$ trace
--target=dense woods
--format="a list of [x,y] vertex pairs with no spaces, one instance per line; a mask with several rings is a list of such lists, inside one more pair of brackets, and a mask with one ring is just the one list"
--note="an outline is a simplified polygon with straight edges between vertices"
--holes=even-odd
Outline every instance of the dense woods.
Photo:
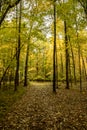
[[72,88],[78,88],[80,92],[83,92],[84,85],[87,81],[87,1],[85,0],[28,0],[0,0],[0,91],[9,91],[9,93],[11,88],[12,91],[17,93],[18,89],[24,89],[28,86],[31,86],[30,82],[36,82],[36,81],[44,83],[45,82],[50,82],[52,90],[55,94],[60,88],[65,88],[64,93],[66,89],[70,89],[69,92]]
[[66,88],[70,88],[69,82],[75,82],[80,81],[80,90],[82,90],[82,81],[86,80],[87,60],[86,48],[87,36],[86,38],[87,30],[87,18],[86,0],[82,1],[81,0],[73,1],[75,0],[56,1],[58,0],[50,1],[51,0],[40,2],[39,0],[27,1],[14,0],[12,1],[6,0],[8,1],[1,1],[0,6],[0,26],[1,24],[0,31],[0,50],[1,54],[0,59],[0,86],[3,87],[8,84],[14,83],[14,90],[17,90],[17,86],[19,86],[19,82],[23,82],[26,87],[29,81],[33,80],[46,81],[53,81],[53,91],[55,91],[55,88],[58,87],[57,81],[66,81]]

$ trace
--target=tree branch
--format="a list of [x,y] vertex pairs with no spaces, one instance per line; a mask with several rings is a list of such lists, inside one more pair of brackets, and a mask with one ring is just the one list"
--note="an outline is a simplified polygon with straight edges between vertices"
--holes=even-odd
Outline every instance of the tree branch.
[[9,10],[18,4],[21,0],[16,0],[12,5],[10,2],[6,9],[2,15],[0,19],[0,27],[5,18]]

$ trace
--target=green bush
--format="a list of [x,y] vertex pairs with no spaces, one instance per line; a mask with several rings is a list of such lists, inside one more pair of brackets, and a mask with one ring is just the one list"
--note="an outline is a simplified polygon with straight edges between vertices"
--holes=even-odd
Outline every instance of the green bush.
[[40,75],[36,77],[33,79],[36,81],[44,81],[45,79],[41,76]]

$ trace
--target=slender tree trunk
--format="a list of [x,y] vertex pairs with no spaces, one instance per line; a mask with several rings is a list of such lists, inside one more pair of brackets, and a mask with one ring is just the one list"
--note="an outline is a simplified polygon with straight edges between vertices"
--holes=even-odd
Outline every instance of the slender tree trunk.
[[57,52],[57,48],[56,50],[56,88],[58,88],[58,63]]
[[70,55],[69,57],[69,70],[70,78],[71,88],[72,86],[72,74],[70,64]]
[[0,2],[0,11],[1,13],[2,4],[2,0]]
[[81,53],[80,46],[78,38],[78,28],[77,21],[75,19],[76,23],[76,35],[78,47],[78,55],[79,65],[79,69],[80,81],[80,92],[82,92],[82,79],[81,66],[81,60],[80,62],[81,58]]
[[54,42],[53,55],[53,92],[56,93],[56,0],[54,0]]
[[18,40],[17,51],[16,62],[16,66],[15,79],[15,86],[14,91],[17,91],[17,86],[19,86],[19,73],[20,59],[20,53],[21,39],[20,35],[21,31],[21,10],[22,6],[21,8],[22,5],[20,1],[20,10],[19,17],[19,21],[18,34]]
[[75,60],[73,50],[71,42],[70,43],[70,44],[72,56],[73,68],[74,78],[74,82],[76,86],[76,73]]
[[79,69],[80,81],[80,92],[82,92],[82,79],[81,66],[81,60],[80,62],[81,56],[80,57],[81,52],[80,47],[78,40],[78,27],[76,22],[76,33],[77,39],[78,49],[78,53],[79,65]]
[[28,76],[28,67],[29,55],[29,48],[31,36],[31,32],[32,30],[33,24],[31,24],[29,35],[28,39],[27,48],[26,55],[25,66],[24,79],[24,86],[27,86],[28,84],[28,80],[27,82]]
[[40,54],[39,50],[36,55],[37,60],[36,63],[36,77],[40,76],[39,75],[39,52]]
[[61,57],[61,67],[60,65],[61,69],[61,78],[63,78],[64,74],[63,62],[63,58],[61,53],[60,59]]
[[[2,81],[3,81],[6,74],[11,65],[12,61],[14,60],[17,55],[17,50],[16,52],[12,58],[9,64],[4,71],[2,76],[0,80],[0,89],[1,87]],[[23,44],[20,49],[21,50],[24,45],[25,44]]]
[[80,46],[78,42],[78,52],[79,64],[79,68],[80,80],[80,92],[82,92],[82,78],[81,67],[81,63],[80,58],[81,60],[80,53]]
[[45,68],[46,64],[46,54],[45,50],[46,48],[44,46],[43,58],[43,69],[44,81],[46,81],[46,66]]
[[84,59],[82,53],[81,54],[83,66],[83,68],[85,79],[86,81],[86,74],[87,76],[86,72],[86,68]]
[[28,61],[29,49],[29,43],[27,46],[27,51],[26,58],[25,69],[25,73],[24,82],[24,86],[27,86],[28,83],[27,80],[28,68]]
[[66,20],[64,20],[64,26],[65,40],[65,47],[66,51],[65,49],[66,53],[66,89],[69,89],[69,58],[68,45],[68,40],[67,31],[67,27]]
[[11,86],[12,78],[13,78],[12,75],[12,73],[13,75],[12,70],[10,70],[9,79],[9,86]]
[[29,55],[29,49],[30,37],[29,39],[29,44],[28,42],[27,47],[26,57],[25,66],[25,71],[24,82],[24,86],[27,86],[28,84],[28,80],[27,82],[28,77],[27,79],[28,73],[28,67]]

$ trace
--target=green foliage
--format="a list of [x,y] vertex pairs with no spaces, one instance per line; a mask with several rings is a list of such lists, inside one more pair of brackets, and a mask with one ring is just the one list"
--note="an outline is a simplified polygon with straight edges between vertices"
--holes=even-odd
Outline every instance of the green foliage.
[[33,79],[36,81],[44,81],[45,80],[42,76],[39,75]]
[[[22,49],[21,48],[20,61],[20,80],[21,82],[24,78],[24,74],[25,60],[27,44],[29,44],[29,52],[28,73],[28,77],[26,77],[30,80],[52,80],[52,75],[53,55],[53,40],[54,42],[53,35],[53,0],[42,0],[44,1],[38,0],[27,1],[29,0],[25,1],[22,1],[22,13],[21,34],[20,33],[21,40],[21,45],[24,45]],[[86,22],[84,18],[84,12],[83,14],[84,9],[77,2],[73,0],[69,0],[64,2],[60,0],[61,1],[56,1],[57,6],[57,36],[58,62],[58,75],[59,80],[63,80],[63,76],[64,76],[64,80],[66,79],[65,74],[66,70],[65,63],[65,51],[64,36],[65,38],[64,31],[64,19],[66,19],[67,23],[67,33],[69,36],[70,40],[69,42],[71,42],[74,55],[77,62],[75,62],[76,68],[76,76],[79,80],[78,56],[78,46],[76,34],[77,30],[78,32],[78,41],[81,47],[81,50],[83,54],[83,58],[85,59],[87,55],[87,46],[86,44],[87,40],[86,36],[87,32],[86,27]],[[18,39],[18,35],[19,5],[17,9],[17,10],[14,8],[8,12],[8,19],[10,15],[12,16],[10,20],[6,19],[1,26],[0,31],[0,65],[1,73],[0,71],[0,76],[1,78],[7,66],[10,64],[10,66],[8,70],[8,72],[6,72],[6,76],[8,80],[7,82],[9,82],[10,73],[12,77],[11,81],[14,80],[15,71],[16,65],[16,56],[12,62],[11,61],[11,60],[14,55],[16,51]],[[70,65],[72,76],[73,78],[73,64],[70,43],[69,43],[68,47],[69,49],[70,63],[71,61]],[[15,0],[10,1],[13,3],[9,3],[9,0],[6,0],[4,9],[7,5],[7,1],[10,5],[11,4],[15,3]],[[61,54],[62,56],[62,62],[64,63],[61,63]],[[85,61],[86,68],[87,70],[87,64]],[[82,59],[81,61],[81,68],[82,66]],[[2,11],[1,15],[4,12]],[[76,26],[78,26],[78,30],[77,28]],[[30,41],[29,39],[30,36]]]

